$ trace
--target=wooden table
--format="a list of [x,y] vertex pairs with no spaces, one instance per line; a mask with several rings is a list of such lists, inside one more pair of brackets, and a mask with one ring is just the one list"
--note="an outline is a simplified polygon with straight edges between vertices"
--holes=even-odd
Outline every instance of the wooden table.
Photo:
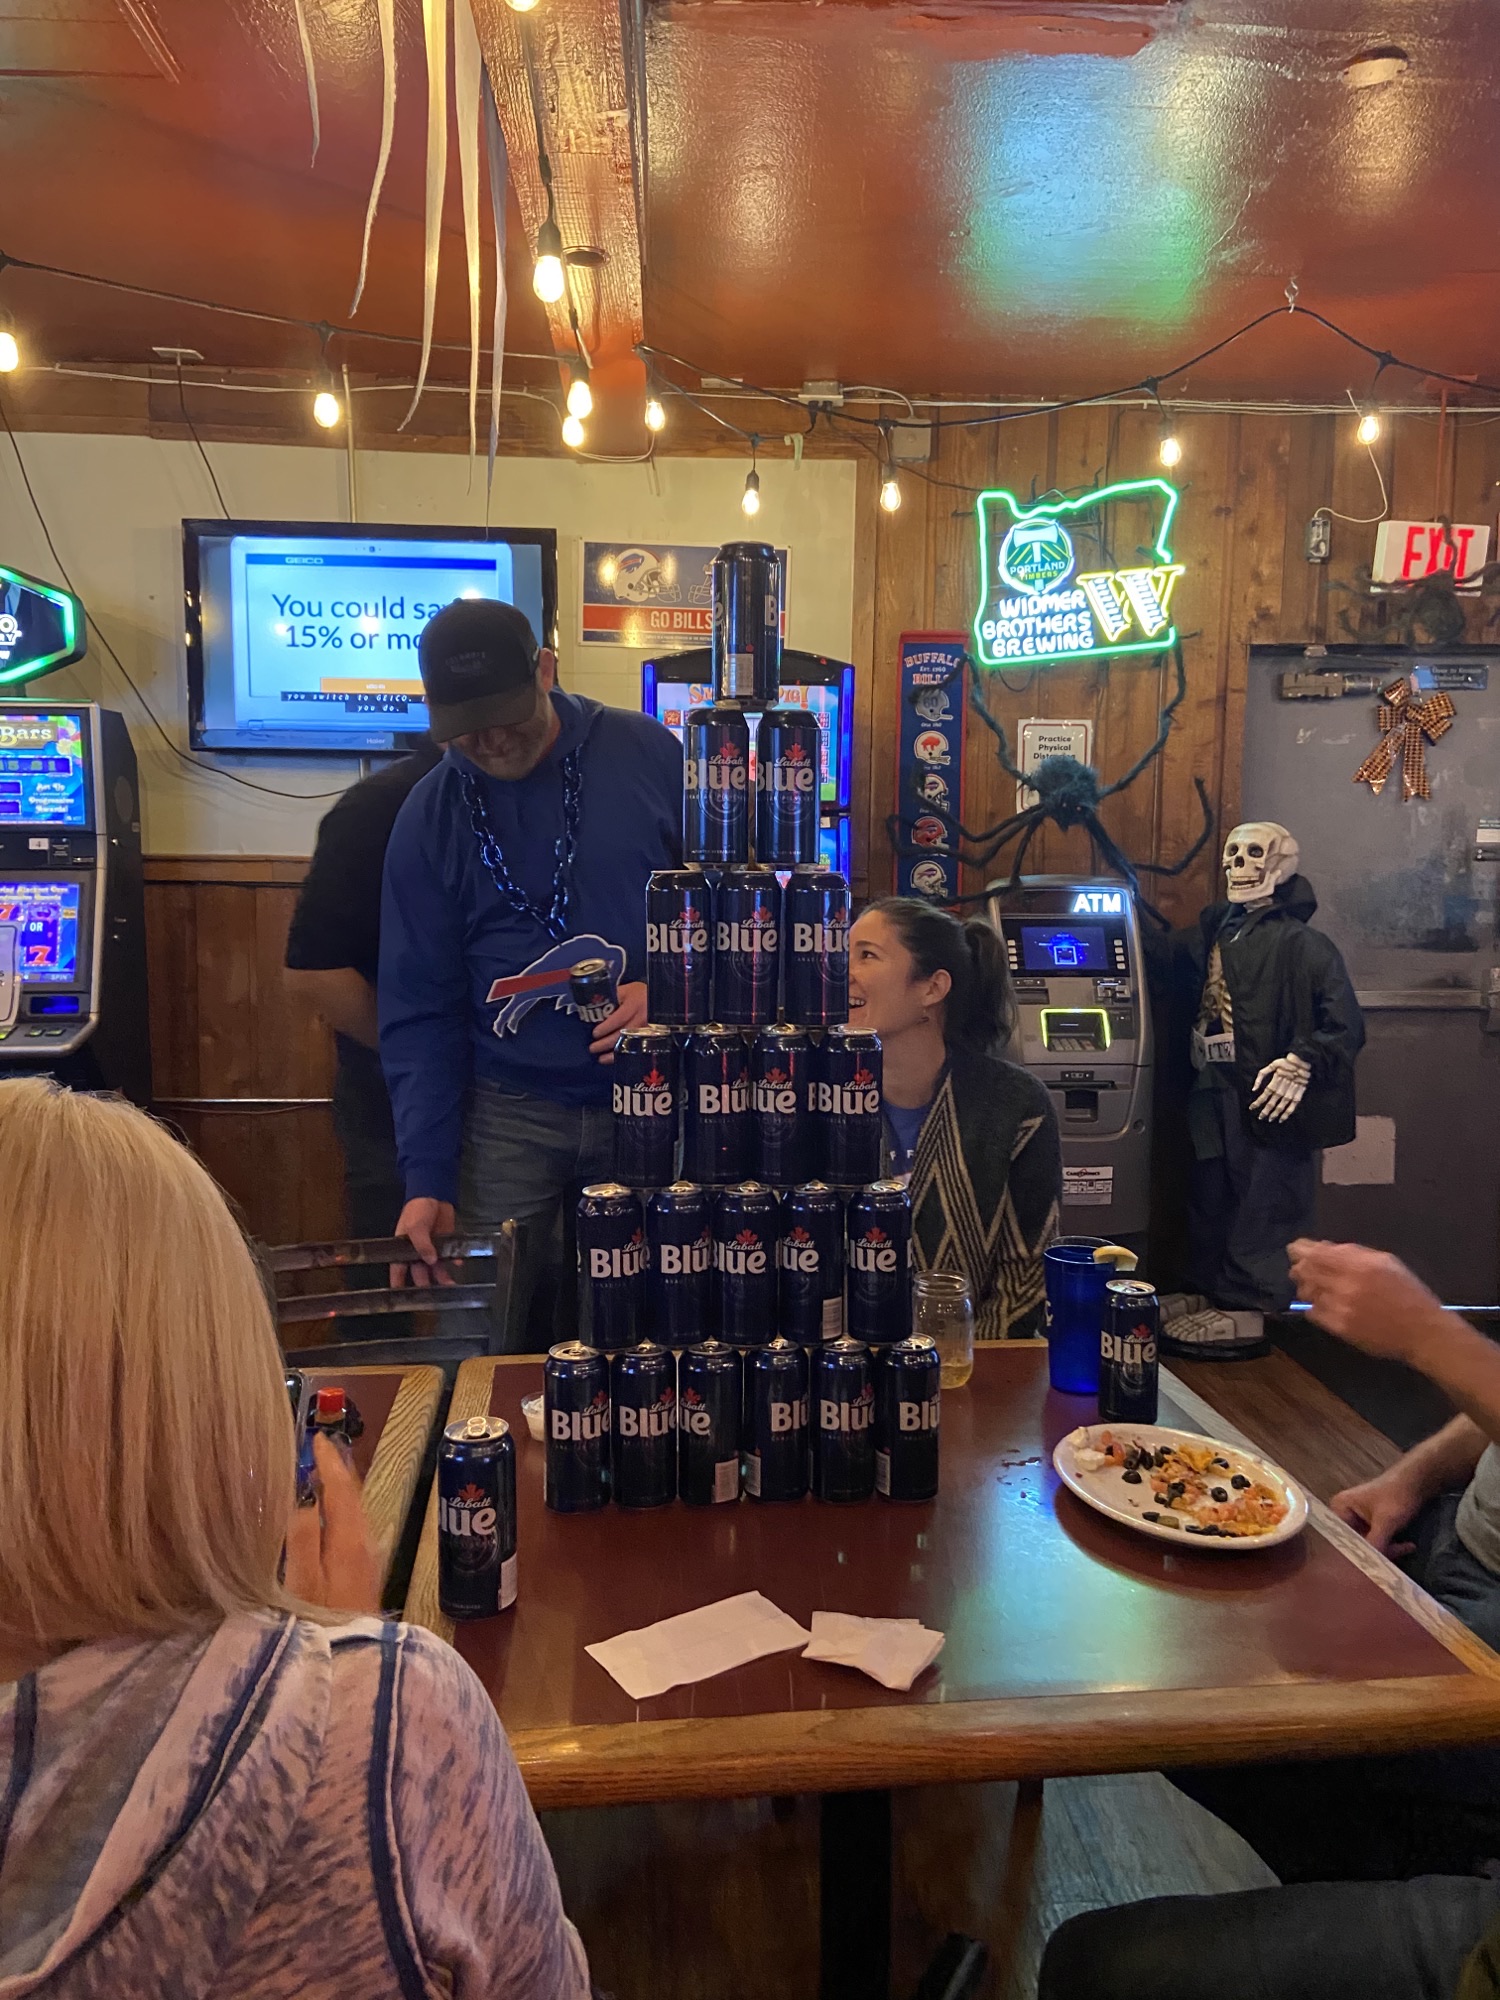
[[[363,1481],[366,1511],[381,1557],[381,1577],[384,1582],[407,1519],[443,1387],[443,1370],[434,1366],[380,1367],[354,1365],[303,1370],[313,1388],[335,1385],[344,1387],[363,1418],[364,1430],[353,1446],[354,1461]],[[288,1366],[296,1367],[296,1353],[287,1355]]]
[[[460,1371],[449,1419],[487,1410],[507,1417],[517,1435],[520,1573],[516,1610],[454,1631],[436,1610],[435,1514],[428,1515],[406,1615],[452,1637],[494,1698],[534,1802],[542,1808],[808,1792],[858,1795],[833,1819],[824,1862],[863,1882],[864,1911],[890,1837],[878,1803],[884,1788],[959,1780],[1020,1779],[1403,1749],[1500,1737],[1500,1659],[1314,1500],[1309,1531],[1284,1548],[1243,1555],[1164,1546],[1102,1519],[1061,1487],[1050,1461],[1055,1441],[1096,1414],[1092,1401],[1049,1392],[1044,1342],[983,1347],[970,1386],[943,1396],[942,1493],[929,1505],[671,1507],[651,1513],[548,1514],[541,1502],[542,1447],[529,1439],[519,1401],[541,1385],[538,1357],[468,1361]],[[908,1695],[888,1692],[859,1673],[785,1653],[637,1705],[583,1652],[584,1645],[753,1587],[805,1625],[814,1609],[917,1618],[948,1635],[943,1655]],[[1233,1427],[1164,1371],[1161,1420],[1242,1443]],[[825,1992],[881,1991],[878,1964],[832,1981],[825,1937]]]

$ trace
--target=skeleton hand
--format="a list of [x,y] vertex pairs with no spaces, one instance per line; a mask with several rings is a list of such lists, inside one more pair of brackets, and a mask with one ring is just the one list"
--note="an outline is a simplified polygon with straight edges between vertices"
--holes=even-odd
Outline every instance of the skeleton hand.
[[1297,1108],[1305,1093],[1311,1074],[1310,1064],[1295,1055],[1289,1054],[1264,1066],[1255,1078],[1250,1111],[1267,1122],[1285,1122]]

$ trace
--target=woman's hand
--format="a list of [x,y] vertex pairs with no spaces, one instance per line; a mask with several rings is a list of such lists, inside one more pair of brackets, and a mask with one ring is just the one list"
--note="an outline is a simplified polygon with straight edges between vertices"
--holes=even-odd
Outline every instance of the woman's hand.
[[372,1615],[380,1611],[382,1590],[381,1567],[363,1504],[359,1475],[342,1451],[322,1433],[313,1434],[313,1452],[317,1470],[318,1504],[292,1507],[286,1538],[285,1587],[291,1596],[327,1609]]

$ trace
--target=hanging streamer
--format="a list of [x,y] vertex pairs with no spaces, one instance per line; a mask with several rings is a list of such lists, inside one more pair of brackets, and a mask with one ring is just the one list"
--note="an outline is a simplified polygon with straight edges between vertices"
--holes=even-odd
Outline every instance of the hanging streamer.
[[423,0],[424,45],[428,90],[428,112],[426,162],[424,291],[422,346],[413,400],[399,428],[404,429],[414,416],[424,389],[432,345],[440,251],[443,201],[446,182],[448,142],[448,93],[447,80],[448,0]]
[[487,493],[492,490],[500,420],[507,296],[506,261],[506,236],[508,176],[508,154],[490,76],[486,68],[483,79],[483,101],[495,252],[495,290],[492,350],[491,397],[488,457]]
[[470,358],[468,405],[470,473],[471,483],[476,449],[476,424],[482,288],[480,237],[479,125],[485,68],[473,17],[471,0],[454,0],[454,81],[462,196],[462,205],[469,292]]
[[365,220],[358,278],[350,310],[351,317],[357,312],[365,285],[371,237],[391,153],[396,109],[397,69],[395,30],[395,0],[377,0],[383,78],[381,134],[378,155]]
[[308,94],[312,139],[311,163],[315,165],[320,145],[320,111],[314,57],[305,10],[304,0],[295,0],[295,13]]

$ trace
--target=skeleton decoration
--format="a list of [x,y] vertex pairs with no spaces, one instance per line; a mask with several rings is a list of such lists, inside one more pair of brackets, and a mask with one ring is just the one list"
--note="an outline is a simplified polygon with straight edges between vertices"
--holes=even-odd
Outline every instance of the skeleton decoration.
[[1296,873],[1300,860],[1298,843],[1285,827],[1270,822],[1250,822],[1237,825],[1228,835],[1221,860],[1226,874],[1228,900],[1242,905],[1269,901],[1278,885]]

